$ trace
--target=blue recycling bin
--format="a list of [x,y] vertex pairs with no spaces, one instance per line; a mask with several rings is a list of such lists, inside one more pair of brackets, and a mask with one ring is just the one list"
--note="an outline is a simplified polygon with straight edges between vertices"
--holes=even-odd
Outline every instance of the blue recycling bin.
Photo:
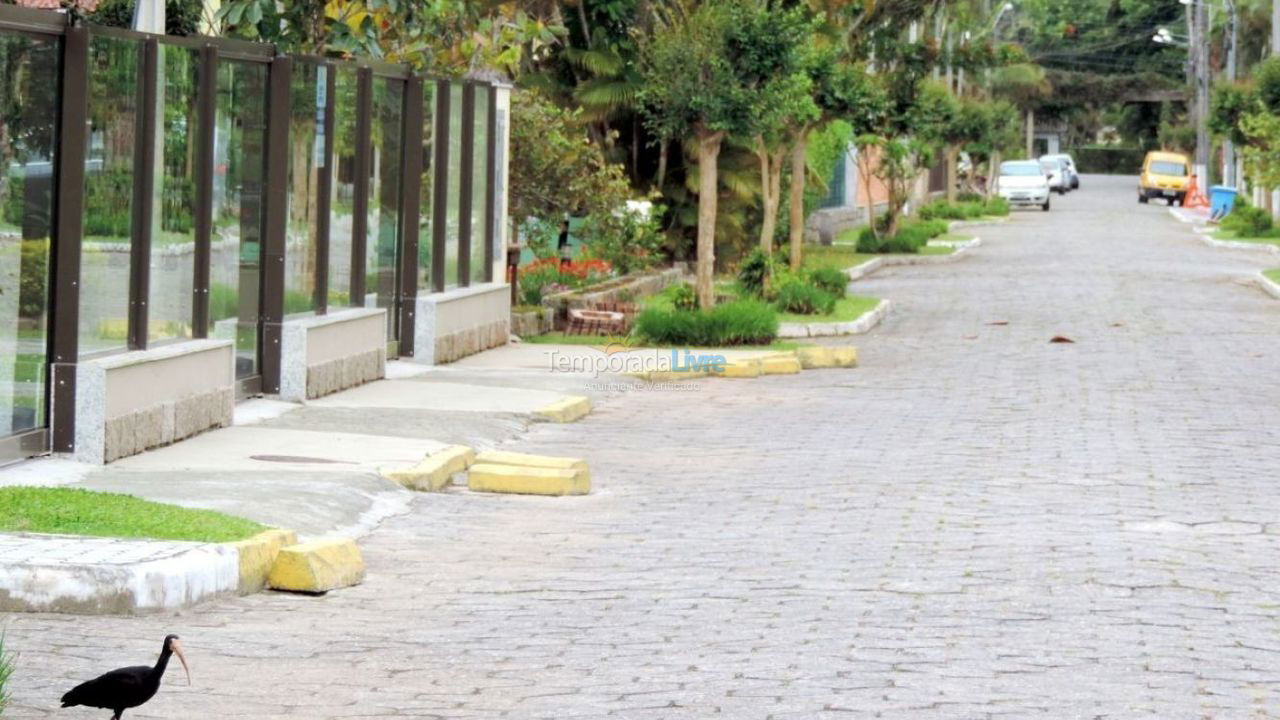
[[1233,209],[1237,191],[1234,187],[1220,186],[1212,186],[1210,190],[1210,207],[1211,217],[1218,219],[1226,216]]

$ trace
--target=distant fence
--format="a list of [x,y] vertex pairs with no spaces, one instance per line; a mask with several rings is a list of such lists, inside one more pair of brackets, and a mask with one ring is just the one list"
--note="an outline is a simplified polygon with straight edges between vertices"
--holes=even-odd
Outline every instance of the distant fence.
[[1080,173],[1135,175],[1140,173],[1146,150],[1137,148],[1086,147],[1068,151],[1074,159]]

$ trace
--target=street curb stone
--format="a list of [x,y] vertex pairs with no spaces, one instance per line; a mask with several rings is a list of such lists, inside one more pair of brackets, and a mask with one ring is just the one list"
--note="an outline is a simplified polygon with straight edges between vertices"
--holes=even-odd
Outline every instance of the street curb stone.
[[1280,299],[1280,284],[1272,280],[1261,271],[1257,275],[1259,284],[1263,290],[1275,298]]

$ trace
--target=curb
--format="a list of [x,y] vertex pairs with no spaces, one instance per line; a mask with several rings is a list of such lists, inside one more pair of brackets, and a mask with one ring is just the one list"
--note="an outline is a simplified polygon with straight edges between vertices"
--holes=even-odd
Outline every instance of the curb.
[[795,338],[818,337],[858,334],[866,333],[878,325],[889,312],[891,305],[890,301],[886,299],[881,299],[875,308],[864,313],[853,321],[834,323],[783,323],[779,325],[778,338]]
[[451,445],[428,455],[419,463],[408,469],[383,471],[382,476],[407,488],[425,492],[439,492],[450,483],[454,474],[466,471],[476,460],[476,453],[472,448],[462,445]]
[[268,584],[272,589],[306,593],[321,593],[357,584],[365,578],[365,567],[361,553],[354,540],[347,538],[335,538],[291,545],[281,549],[270,570]]
[[1203,226],[1193,229],[1203,243],[1211,247],[1227,249],[1259,251],[1274,254],[1280,254],[1280,245],[1229,240],[1221,240],[1210,236],[1212,229]]
[[559,423],[568,423],[576,421],[589,414],[592,409],[590,399],[584,396],[567,396],[551,404],[535,411],[533,415],[538,419]]
[[970,240],[958,242],[936,241],[930,241],[930,245],[936,247],[953,247],[956,251],[947,255],[883,255],[872,259],[844,271],[851,281],[863,278],[886,266],[897,266],[939,264],[956,262],[964,256],[968,251],[981,245],[982,241],[980,237],[975,237]]
[[237,591],[241,596],[259,592],[266,587],[268,576],[282,547],[297,544],[297,534],[294,530],[272,529],[261,533],[245,540],[224,544],[235,550],[238,556],[239,580]]
[[1260,286],[1263,290],[1275,298],[1280,299],[1280,284],[1266,276],[1263,271],[1259,271],[1257,278]]
[[468,488],[474,492],[552,496],[585,495],[590,492],[590,477],[585,469],[519,466],[477,463],[468,471]]

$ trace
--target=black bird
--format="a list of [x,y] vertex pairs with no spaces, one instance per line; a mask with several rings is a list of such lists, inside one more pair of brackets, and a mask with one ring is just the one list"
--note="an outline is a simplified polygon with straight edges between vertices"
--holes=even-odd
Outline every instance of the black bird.
[[189,686],[191,682],[189,668],[177,635],[171,634],[165,637],[162,651],[154,667],[135,666],[116,669],[77,686],[65,694],[61,699],[62,707],[81,706],[111,709],[114,713],[111,720],[120,720],[125,709],[137,707],[149,701],[157,692],[171,654],[176,653],[186,672]]

